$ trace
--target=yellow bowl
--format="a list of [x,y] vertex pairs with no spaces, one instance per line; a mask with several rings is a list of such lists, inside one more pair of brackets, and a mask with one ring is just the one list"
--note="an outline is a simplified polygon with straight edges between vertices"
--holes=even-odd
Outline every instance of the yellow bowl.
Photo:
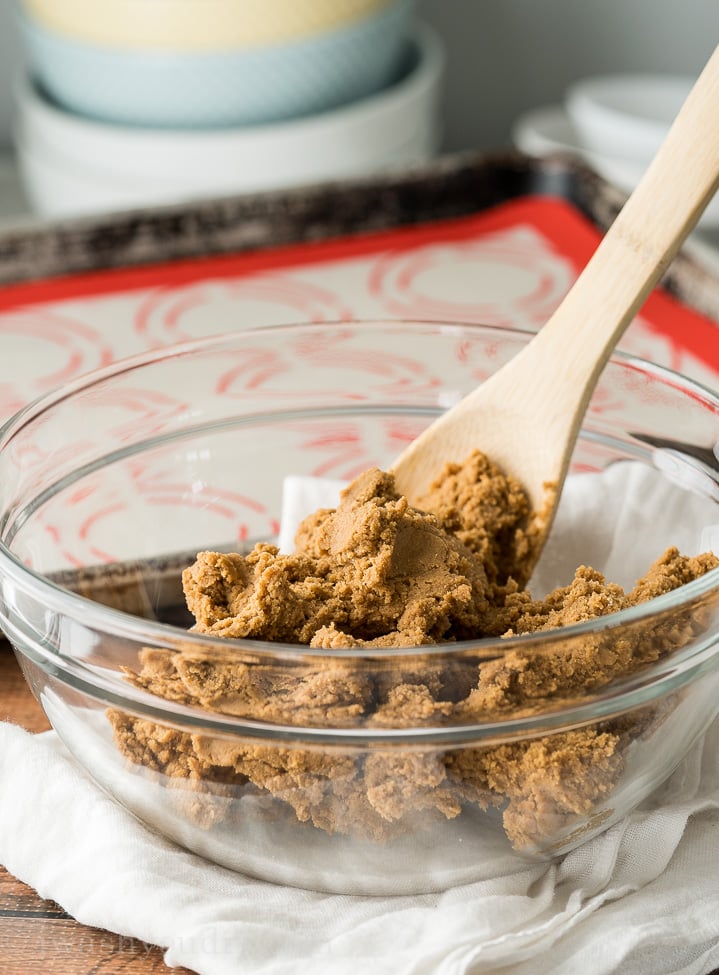
[[113,47],[184,51],[206,51],[284,43],[332,30],[370,17],[390,4],[393,0],[241,0],[144,0],[61,0],[23,0],[26,11],[38,24],[78,40]]

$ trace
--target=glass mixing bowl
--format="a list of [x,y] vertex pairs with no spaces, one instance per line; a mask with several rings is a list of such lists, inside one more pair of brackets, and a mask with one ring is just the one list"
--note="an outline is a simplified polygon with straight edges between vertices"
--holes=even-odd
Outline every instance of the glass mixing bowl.
[[[211,637],[191,632],[179,575],[201,549],[246,551],[254,542],[275,540],[283,517],[283,482],[288,474],[346,481],[373,464],[387,469],[407,441],[522,348],[529,334],[475,325],[369,322],[263,328],[156,351],[83,378],[26,407],[0,431],[0,623],[14,647],[28,681],[64,744],[98,783],[139,818],[177,843],[227,867],[276,882],[338,892],[401,893],[435,890],[504,873],[519,861],[555,858],[619,820],[643,801],[661,802],[658,788],[719,711],[719,570],[637,606],[593,620],[530,635],[388,650],[360,648],[331,650]],[[711,546],[719,495],[714,447],[719,439],[719,399],[690,380],[618,353],[604,371],[584,423],[555,529],[529,588],[568,583],[578,562],[585,561],[627,587],[669,544],[691,555]],[[502,704],[491,707],[482,691],[502,686]],[[560,676],[569,671],[583,676],[568,692]]]

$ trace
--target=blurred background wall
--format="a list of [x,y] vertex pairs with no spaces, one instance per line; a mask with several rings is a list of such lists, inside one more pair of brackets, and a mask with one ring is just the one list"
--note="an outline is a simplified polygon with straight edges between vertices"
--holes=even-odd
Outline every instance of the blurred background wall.
[[[418,0],[420,15],[433,24],[445,39],[449,60],[444,95],[444,150],[493,147],[509,143],[512,120],[522,111],[533,106],[560,101],[569,81],[589,74],[630,70],[696,74],[719,39],[719,0]],[[13,0],[0,0],[0,146],[11,144],[11,86],[20,58],[13,20]]]

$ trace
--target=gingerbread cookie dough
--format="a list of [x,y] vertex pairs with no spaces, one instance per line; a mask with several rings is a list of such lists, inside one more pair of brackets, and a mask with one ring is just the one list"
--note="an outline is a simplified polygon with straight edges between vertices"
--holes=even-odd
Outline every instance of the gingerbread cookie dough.
[[[129,680],[150,693],[219,713],[293,726],[409,728],[430,724],[454,725],[539,713],[572,702],[620,677],[630,675],[685,644],[702,626],[701,616],[676,614],[624,629],[620,640],[610,631],[555,642],[539,652],[522,651],[515,642],[505,655],[488,660],[467,653],[435,657],[420,650],[433,644],[552,630],[606,615],[670,591],[719,566],[713,554],[689,558],[669,548],[629,593],[583,565],[569,584],[536,601],[524,587],[533,544],[529,507],[523,489],[478,452],[463,464],[448,466],[416,509],[396,492],[391,474],[367,470],[346,489],[337,508],[316,511],[300,525],[293,554],[283,555],[272,545],[258,544],[249,555],[203,552],[183,574],[184,593],[200,634],[306,645],[317,652],[293,666],[273,664],[229,642],[227,651],[190,646],[182,650],[147,649]],[[600,808],[621,775],[628,746],[664,719],[666,706],[653,706],[631,716],[527,741],[402,753],[380,749],[366,753],[290,748],[274,743],[234,743],[171,730],[119,712],[110,713],[119,747],[131,760],[171,776],[220,787],[251,787],[292,809],[296,818],[329,832],[347,833],[380,841],[440,818],[456,818],[466,807],[502,807],[505,830],[515,847],[549,846],[558,833]],[[321,653],[329,648],[377,648],[370,665]],[[418,647],[417,654],[382,660],[382,648]]]

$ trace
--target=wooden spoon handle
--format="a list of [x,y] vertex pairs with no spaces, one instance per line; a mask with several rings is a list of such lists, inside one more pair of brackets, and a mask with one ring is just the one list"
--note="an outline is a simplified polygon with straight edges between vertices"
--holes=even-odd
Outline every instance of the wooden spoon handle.
[[665,270],[688,233],[692,229],[719,184],[719,45],[704,69],[675,120],[664,143],[561,306],[538,334],[538,344],[562,366],[563,376],[551,376],[555,397],[557,383],[569,399],[564,406],[557,400],[558,409],[577,409],[573,398],[580,387],[585,387],[582,416],[599,375],[617,342]]
[[412,500],[419,498],[447,461],[461,461],[477,447],[522,483],[547,532],[576,438],[597,380],[614,347],[700,215],[719,183],[719,51],[717,47],[672,125],[664,144],[565,299],[535,337],[507,364],[436,421],[403,451],[393,468],[399,489]]

